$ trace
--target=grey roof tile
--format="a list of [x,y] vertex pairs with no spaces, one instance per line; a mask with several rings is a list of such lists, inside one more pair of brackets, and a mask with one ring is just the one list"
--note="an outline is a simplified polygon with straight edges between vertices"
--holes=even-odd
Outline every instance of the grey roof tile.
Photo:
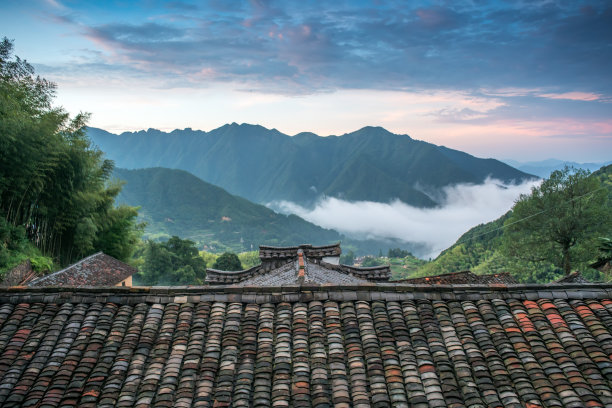
[[[226,292],[221,288],[151,288],[140,293],[114,288],[97,291],[78,289],[55,293],[34,289],[15,291],[0,304],[0,406],[64,405],[69,406],[226,406],[239,407],[410,406],[433,407],[460,406],[612,406],[612,303],[604,286],[584,288],[565,284],[560,297],[553,296],[558,290],[551,286],[466,287],[326,286],[279,288],[241,288]],[[505,293],[505,298],[470,300],[477,294]],[[240,301],[201,301],[202,296],[227,300],[231,294]],[[454,298],[442,300],[438,294],[453,294]],[[419,299],[406,299],[403,295],[418,295]],[[175,302],[184,298],[191,302]]]
[[56,272],[39,278],[29,282],[28,286],[36,287],[49,286],[113,286],[121,282],[127,278],[135,274],[138,270],[134,267],[101,252],[98,252],[75,263],[66,268]]

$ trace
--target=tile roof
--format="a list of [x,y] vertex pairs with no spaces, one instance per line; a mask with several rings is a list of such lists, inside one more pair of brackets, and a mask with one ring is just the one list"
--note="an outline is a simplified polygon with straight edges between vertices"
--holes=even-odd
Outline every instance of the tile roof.
[[207,268],[206,282],[212,285],[220,285],[231,284],[243,286],[255,285],[278,286],[296,284],[301,281],[320,284],[329,283],[341,284],[375,282],[387,282],[392,274],[388,265],[366,268],[361,268],[344,265],[337,265],[326,261],[340,256],[341,250],[339,243],[334,245],[315,247],[311,245],[302,245],[298,247],[278,247],[260,246],[260,254],[261,264],[246,270],[238,271],[224,271]]
[[112,286],[117,284],[136,273],[137,269],[106,254],[100,252],[91,255],[64,269],[37,279],[29,283],[28,286]]
[[607,259],[603,258],[605,259],[599,259],[595,262],[588,266],[590,266],[590,267],[598,270],[601,272],[608,274],[612,273],[612,261],[611,259]]
[[324,285],[245,288],[234,287],[78,288],[8,288],[0,292],[0,406],[207,407],[385,407],[487,407],[595,407],[612,406],[612,285],[579,284],[517,285],[399,285],[371,283],[352,286]]
[[573,272],[566,276],[564,276],[556,281],[558,283],[590,283],[590,281],[583,277],[581,273],[576,271],[577,272]]
[[493,284],[497,283],[508,284],[514,284],[519,283],[508,273],[489,274],[481,275],[477,275],[470,271],[462,271],[460,272],[456,272],[432,276],[405,279],[396,281],[394,282],[399,282],[417,284],[430,284],[434,285],[441,284]]
[[[235,284],[241,286],[280,286],[290,284],[299,284],[300,281],[298,261],[292,261],[281,267],[268,272],[256,275]],[[309,283],[324,284],[328,283],[341,284],[356,284],[367,283],[367,280],[350,274],[340,272],[326,268],[319,264],[310,263],[306,263],[304,271],[303,282],[308,284]]]
[[30,260],[28,259],[5,273],[4,277],[0,285],[3,286],[19,286],[24,285],[34,280],[37,276],[36,272],[34,271]]

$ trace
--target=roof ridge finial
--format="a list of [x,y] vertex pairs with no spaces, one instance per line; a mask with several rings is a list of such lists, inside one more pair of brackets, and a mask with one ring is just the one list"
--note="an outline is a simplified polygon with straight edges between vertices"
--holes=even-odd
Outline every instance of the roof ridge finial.
[[300,285],[304,284],[305,280],[305,270],[304,253],[302,249],[299,249],[298,252],[298,284]]

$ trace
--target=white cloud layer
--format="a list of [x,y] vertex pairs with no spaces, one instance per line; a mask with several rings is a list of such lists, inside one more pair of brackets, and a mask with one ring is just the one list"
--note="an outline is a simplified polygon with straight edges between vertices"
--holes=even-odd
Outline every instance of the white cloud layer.
[[312,210],[288,201],[274,202],[271,206],[284,213],[293,213],[309,221],[326,228],[332,228],[354,238],[373,238],[377,239],[392,238],[407,242],[423,244],[429,249],[428,253],[419,255],[425,258],[434,257],[451,245],[465,232],[476,225],[494,220],[509,210],[521,193],[528,193],[535,182],[528,182],[517,185],[505,185],[497,180],[489,179],[482,185],[462,184],[444,187],[445,199],[438,208],[418,208],[410,206],[398,200],[388,203],[370,202],[366,201],[350,202],[330,197],[320,200]]

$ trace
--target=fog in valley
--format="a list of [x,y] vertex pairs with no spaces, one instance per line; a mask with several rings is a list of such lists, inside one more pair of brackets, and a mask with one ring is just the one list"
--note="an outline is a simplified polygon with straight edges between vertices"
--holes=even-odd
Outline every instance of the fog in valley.
[[323,198],[311,209],[286,201],[270,203],[271,208],[284,213],[292,213],[323,227],[335,229],[354,238],[372,238],[377,239],[392,238],[407,242],[420,244],[429,249],[415,255],[425,259],[435,257],[443,250],[450,246],[464,233],[476,225],[494,220],[508,211],[519,196],[528,193],[537,182],[532,181],[514,185],[506,185],[498,180],[488,179],[481,185],[461,184],[444,187],[439,206],[435,208],[419,208],[408,205],[398,200],[388,203],[363,201],[351,202],[332,197]]

